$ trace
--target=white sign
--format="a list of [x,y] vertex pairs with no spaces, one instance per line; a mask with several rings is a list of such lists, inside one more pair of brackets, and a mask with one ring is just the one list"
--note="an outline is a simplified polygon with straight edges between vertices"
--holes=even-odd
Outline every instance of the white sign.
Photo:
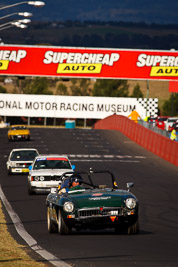
[[114,114],[128,116],[134,108],[139,114],[143,118],[145,118],[147,108],[147,116],[151,115],[156,116],[158,112],[158,99],[151,99],[153,98],[146,99],[140,98],[118,97],[102,97],[80,96],[70,96],[48,95],[6,94],[0,94],[0,116],[14,116],[37,117],[67,118],[98,119],[102,119],[106,117]]

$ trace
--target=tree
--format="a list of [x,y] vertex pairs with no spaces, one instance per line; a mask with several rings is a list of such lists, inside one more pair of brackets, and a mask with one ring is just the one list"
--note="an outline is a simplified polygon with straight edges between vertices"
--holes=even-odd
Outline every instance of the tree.
[[[29,85],[29,78],[28,80],[24,78],[26,77],[22,76],[22,77],[20,76],[16,78],[16,80],[15,78],[13,82],[15,87],[14,86],[13,93],[17,94],[16,93],[22,94],[20,93],[26,93],[26,86],[28,89]],[[31,79],[30,80],[31,82]]]
[[90,86],[91,84],[89,79],[71,79],[71,81],[72,85],[70,86],[71,92],[72,95],[75,96],[87,96],[91,94],[91,86]]
[[57,88],[56,94],[57,93],[59,95],[68,95],[67,90],[67,89],[66,85],[65,85],[61,83],[60,83]]
[[77,85],[77,80],[75,79],[71,79],[71,83],[72,83],[70,87],[72,95],[76,95],[76,96],[80,95],[80,90]]
[[132,93],[131,97],[139,98],[143,98],[143,94],[141,90],[140,89],[140,85],[137,83],[134,88]]
[[58,82],[59,78],[53,77],[49,78],[48,79],[48,86],[51,87],[56,87],[56,83]]
[[7,93],[6,87],[5,89],[4,87],[0,85],[0,93]]
[[169,99],[170,100],[166,100],[163,105],[163,115],[168,116],[178,116],[178,95],[177,93],[175,94],[172,93]]
[[53,94],[48,88],[48,81],[46,77],[37,77],[33,79],[29,85],[27,89],[26,87],[25,93],[34,94],[40,94],[49,95]]
[[48,79],[44,77],[38,77],[31,79],[33,78],[17,77],[19,78],[14,80],[15,88],[14,93],[31,94],[40,94],[51,95],[52,93],[53,92],[48,89],[48,85],[49,79]]
[[98,96],[115,97],[128,97],[128,90],[129,86],[127,80],[114,80],[104,79],[106,80],[100,79],[102,80],[97,80],[94,86],[93,92],[93,96]]

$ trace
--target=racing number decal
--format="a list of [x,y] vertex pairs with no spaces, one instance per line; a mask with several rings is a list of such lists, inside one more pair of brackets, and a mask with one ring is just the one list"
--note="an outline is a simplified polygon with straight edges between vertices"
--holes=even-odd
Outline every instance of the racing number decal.
[[0,70],[7,70],[8,69],[9,61],[7,60],[0,60]]

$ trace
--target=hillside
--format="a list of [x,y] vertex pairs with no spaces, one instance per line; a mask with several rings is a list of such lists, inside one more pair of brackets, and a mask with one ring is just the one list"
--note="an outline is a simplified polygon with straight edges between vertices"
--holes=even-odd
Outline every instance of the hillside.
[[108,48],[143,49],[169,50],[173,48],[178,50],[178,25],[148,25],[144,23],[104,22],[94,22],[90,21],[82,23],[78,21],[72,22],[73,21],[60,22],[62,21],[54,22],[40,22],[32,22],[27,29],[23,30],[15,28],[10,28],[6,31],[1,31],[1,38],[4,43],[11,44],[17,44],[36,45],[41,44],[46,45],[78,47],[97,47]]

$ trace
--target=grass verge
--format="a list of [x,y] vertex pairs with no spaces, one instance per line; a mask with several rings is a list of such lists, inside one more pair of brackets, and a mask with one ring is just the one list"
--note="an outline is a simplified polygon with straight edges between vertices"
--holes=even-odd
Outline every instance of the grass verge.
[[12,237],[8,231],[5,219],[5,217],[2,210],[2,204],[0,200],[0,241],[1,239],[0,246],[0,266],[3,267],[11,266],[16,267],[21,267],[19,266],[28,267],[37,267],[35,266],[41,267],[50,266],[47,264],[45,264],[39,261],[34,260],[29,256],[27,252],[29,249],[27,246],[21,245],[16,242]]

